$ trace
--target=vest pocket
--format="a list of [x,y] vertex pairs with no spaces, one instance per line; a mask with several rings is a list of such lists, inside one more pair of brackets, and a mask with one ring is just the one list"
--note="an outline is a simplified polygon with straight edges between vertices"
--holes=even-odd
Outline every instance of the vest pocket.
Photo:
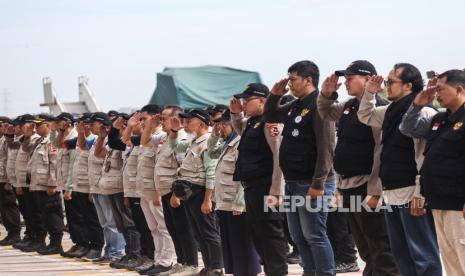
[[120,176],[111,175],[108,175],[104,176],[100,183],[102,184],[102,189],[115,189],[122,188],[122,177]]

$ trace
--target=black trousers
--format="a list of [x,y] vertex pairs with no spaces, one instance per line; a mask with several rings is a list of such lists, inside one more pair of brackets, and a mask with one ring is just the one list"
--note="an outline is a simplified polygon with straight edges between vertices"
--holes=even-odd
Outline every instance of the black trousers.
[[[362,208],[362,212],[352,212],[346,213],[347,220],[349,224],[352,234],[361,258],[366,264],[363,274],[365,276],[374,275],[372,276],[383,275],[399,275],[391,250],[389,240],[386,223],[383,212],[368,212]],[[343,197],[343,206],[347,209],[350,205],[350,196],[360,196],[363,201],[367,194],[367,184],[351,189],[340,190]]]
[[49,196],[45,191],[34,191],[33,194],[34,201],[33,220],[35,223],[39,222],[39,226],[37,227],[35,232],[36,233],[37,240],[41,242],[45,241],[46,233],[48,232],[50,239],[50,245],[61,245],[63,234],[64,224],[63,220],[64,218],[63,214],[62,199],[61,192],[57,192],[54,194]]
[[131,198],[130,196],[129,201],[131,210],[135,225],[137,229],[140,234],[141,254],[147,257],[152,260],[154,259],[154,250],[155,250],[153,238],[151,232],[149,228],[142,209],[140,203],[140,198]]
[[[33,206],[33,202],[32,193],[28,190],[30,189],[25,187],[20,189],[22,189],[22,195],[16,195],[18,202],[19,210],[22,216],[25,223],[25,236],[29,236],[30,238],[34,238],[33,233],[34,226],[32,222],[33,222],[32,215],[31,217]],[[17,189],[18,188],[15,188],[15,193]]]
[[5,183],[0,183],[0,213],[3,225],[4,225],[8,233],[8,236],[14,237],[15,236],[19,236],[21,228],[20,223],[20,215],[18,205],[16,201],[16,197],[14,189],[8,191],[4,189]]
[[288,247],[287,240],[284,234],[284,229],[283,214],[276,212],[265,212],[264,209],[265,196],[268,195],[270,186],[265,184],[247,182],[243,184],[245,188],[246,218],[248,232],[264,265],[264,271],[266,275],[273,276],[280,276],[288,274],[287,257],[287,253]]
[[198,249],[194,234],[186,208],[186,205],[183,201],[178,208],[172,208],[170,204],[170,200],[172,193],[162,196],[162,200],[163,212],[166,225],[172,239],[177,257],[177,263],[193,266],[198,266],[198,259],[197,255]]
[[357,258],[356,254],[355,243],[347,221],[346,214],[342,212],[329,212],[327,220],[327,232],[334,254],[335,263],[352,263],[356,262]]
[[112,211],[118,231],[122,233],[124,237],[126,243],[125,252],[128,256],[129,254],[133,255],[140,256],[141,252],[140,238],[140,234],[138,231],[134,222],[133,216],[130,208],[126,208],[124,205],[124,193],[116,193],[118,194],[108,195],[112,206]]
[[[284,220],[284,230],[285,236],[287,240],[287,243],[291,245],[292,247],[292,252],[296,253],[300,252],[298,250],[298,248],[294,241],[293,241],[291,236],[290,233],[287,220],[286,213],[283,213]],[[287,252],[291,253],[289,248]]]
[[73,192],[73,197],[77,200],[80,207],[80,211],[82,214],[84,224],[83,230],[85,239],[84,242],[84,246],[87,246],[92,249],[101,250],[104,245],[104,241],[103,230],[100,225],[95,207],[93,203],[89,201],[89,194],[87,193]]
[[64,200],[66,218],[70,237],[73,243],[78,246],[85,246],[89,243],[86,239],[86,230],[83,211],[81,209],[80,202],[78,198],[74,192],[73,192],[71,200]]
[[217,217],[215,212],[208,214],[203,214],[201,211],[201,206],[203,202],[205,193],[205,187],[196,185],[193,185],[192,190],[192,194],[188,199],[184,201],[188,210],[189,218],[202,254],[205,267],[209,269],[219,269],[223,268],[223,262],[220,231]]

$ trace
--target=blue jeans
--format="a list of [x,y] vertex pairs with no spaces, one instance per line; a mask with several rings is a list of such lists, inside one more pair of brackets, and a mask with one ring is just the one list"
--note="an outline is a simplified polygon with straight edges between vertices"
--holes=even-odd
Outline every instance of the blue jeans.
[[105,242],[104,255],[107,257],[111,257],[120,258],[123,256],[125,245],[125,241],[123,236],[117,229],[115,220],[113,216],[111,202],[109,196],[97,194],[93,194],[93,198],[99,221],[103,231]]
[[[304,206],[296,207],[295,211],[288,212],[287,217],[290,233],[293,240],[297,246],[302,260],[304,273],[318,273],[318,275],[334,275],[334,255],[327,233],[327,228],[326,223],[328,214],[326,209],[322,208],[318,211],[311,211],[306,208],[311,205],[312,209],[316,208],[318,203],[323,206],[327,205],[328,201],[323,202],[322,198],[311,200],[308,196]],[[286,181],[285,192],[287,198],[294,196],[307,196],[307,192],[311,184],[301,181]],[[335,181],[330,181],[325,184],[325,195],[329,196],[334,194],[335,186]]]
[[400,274],[404,276],[438,276],[442,275],[442,268],[439,254],[439,250],[435,230],[434,221],[430,209],[425,216],[411,216],[409,207],[404,205],[398,206],[391,205],[392,213],[386,210],[385,213],[392,252]]

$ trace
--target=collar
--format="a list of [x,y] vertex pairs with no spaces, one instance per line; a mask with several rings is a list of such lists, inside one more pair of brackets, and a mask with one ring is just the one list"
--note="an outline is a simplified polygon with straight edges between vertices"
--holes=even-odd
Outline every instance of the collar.
[[196,137],[195,143],[198,144],[199,144],[206,140],[210,135],[210,133],[206,132],[208,133],[206,133],[203,135],[197,138]]
[[306,106],[308,105],[314,100],[318,97],[319,91],[320,90],[316,89],[313,91],[308,95],[303,98],[299,99],[296,100],[297,105],[300,106]]
[[453,123],[454,123],[464,117],[465,112],[465,108],[464,105],[461,105],[461,106],[455,113],[451,114],[452,113],[448,110],[447,109],[448,116],[448,120]]
[[235,131],[234,129],[233,132],[232,132],[230,137],[225,141],[228,146],[234,146],[237,142],[238,140],[239,142],[240,137]]

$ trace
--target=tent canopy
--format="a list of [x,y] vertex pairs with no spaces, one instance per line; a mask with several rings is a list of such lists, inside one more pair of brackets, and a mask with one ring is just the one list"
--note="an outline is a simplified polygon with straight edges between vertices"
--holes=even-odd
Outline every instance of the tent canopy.
[[149,103],[162,105],[175,104],[185,108],[203,108],[210,105],[219,104],[229,105],[229,101],[232,95],[242,92],[249,83],[261,83],[260,75],[256,72],[246,71],[227,67],[215,66],[200,66],[202,67],[180,68],[165,68],[163,72],[157,74],[157,85]]

